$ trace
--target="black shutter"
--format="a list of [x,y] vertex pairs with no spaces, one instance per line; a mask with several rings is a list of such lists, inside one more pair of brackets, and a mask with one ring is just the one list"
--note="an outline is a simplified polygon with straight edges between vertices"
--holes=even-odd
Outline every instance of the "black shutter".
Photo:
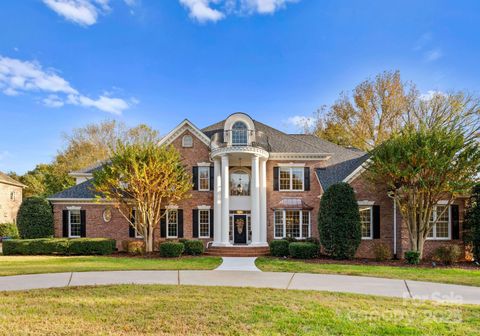
[[304,190],[306,191],[310,191],[310,169],[309,167],[305,167],[304,170]]
[[452,239],[459,239],[460,232],[459,223],[459,206],[457,205],[451,205],[451,221]]
[[209,175],[210,179],[210,191],[213,191],[214,189],[214,167],[210,167],[210,177]]
[[274,167],[273,170],[273,189],[274,191],[278,191],[279,189],[279,167]]
[[[135,228],[130,223],[129,225],[129,237],[131,238],[135,238]],[[131,213],[131,220],[132,224],[135,224],[136,212],[136,211],[134,208]]]
[[178,230],[178,238],[183,238],[184,234],[184,227],[183,222],[184,224],[183,215],[183,211],[182,209],[178,209],[177,212]]
[[214,210],[212,209],[210,209],[210,238],[214,238]]
[[161,210],[160,228],[160,236],[161,238],[165,238],[166,236],[166,217],[167,213],[166,210]]
[[373,205],[373,238],[376,239],[380,239],[380,206],[378,205]]
[[68,220],[69,215],[69,211],[68,210],[64,210],[62,211],[63,223],[63,229],[62,236],[64,237],[68,237],[68,224],[69,218]]
[[197,238],[199,237],[198,226],[198,209],[193,209],[192,212],[192,232],[193,238]]
[[86,210],[80,210],[80,222],[81,220],[80,235],[82,237],[86,237]]
[[198,168],[199,167],[196,166],[192,167],[192,171],[193,185],[193,190],[198,190]]

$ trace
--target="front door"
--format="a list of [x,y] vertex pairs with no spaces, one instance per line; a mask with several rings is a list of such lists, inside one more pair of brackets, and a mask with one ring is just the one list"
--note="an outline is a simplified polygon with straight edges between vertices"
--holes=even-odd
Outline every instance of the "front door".
[[237,244],[246,244],[247,242],[247,224],[246,215],[234,215],[234,243]]

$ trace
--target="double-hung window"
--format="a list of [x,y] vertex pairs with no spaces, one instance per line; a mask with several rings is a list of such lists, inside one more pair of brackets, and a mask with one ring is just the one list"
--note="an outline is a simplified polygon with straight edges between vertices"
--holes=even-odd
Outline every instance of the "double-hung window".
[[69,227],[68,225],[69,230],[68,235],[71,238],[77,238],[81,237],[81,219],[80,210],[69,210],[68,221]]
[[427,234],[427,239],[438,240],[446,240],[451,239],[450,224],[449,226],[450,220],[450,208],[446,205],[436,205],[434,208],[430,219],[430,223],[436,222],[432,227],[428,235]]
[[300,167],[279,167],[279,191],[304,191],[304,168]]
[[178,211],[175,209],[171,209],[167,210],[167,219],[166,217],[167,223],[166,221],[167,227],[167,238],[177,238],[178,236]]
[[360,217],[361,231],[361,238],[364,239],[373,239],[373,215],[372,211],[373,207],[371,206],[359,206]]
[[210,189],[210,167],[208,166],[202,166],[198,167],[198,180],[199,186],[198,190],[201,191],[209,191]]
[[248,143],[248,132],[247,125],[240,121],[238,121],[233,124],[232,129],[232,145],[247,145]]
[[301,239],[307,238],[311,236],[310,211],[304,210],[275,210],[274,215],[274,230],[275,238],[279,239],[282,238],[289,237]]
[[199,226],[199,238],[209,238],[210,236],[210,210],[206,210],[202,209],[198,211],[198,216],[199,216],[198,220]]

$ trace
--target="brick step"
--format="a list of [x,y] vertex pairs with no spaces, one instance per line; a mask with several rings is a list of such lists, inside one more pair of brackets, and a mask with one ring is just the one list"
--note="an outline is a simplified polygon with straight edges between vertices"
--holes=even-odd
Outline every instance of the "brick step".
[[208,248],[205,254],[207,255],[214,256],[237,257],[248,257],[261,256],[268,255],[270,251],[268,247],[257,247],[235,246],[230,247],[212,247]]

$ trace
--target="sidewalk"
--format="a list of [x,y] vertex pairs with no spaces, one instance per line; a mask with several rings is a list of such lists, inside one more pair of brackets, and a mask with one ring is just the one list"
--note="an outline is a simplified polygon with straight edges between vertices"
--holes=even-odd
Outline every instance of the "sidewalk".
[[354,276],[271,272],[245,271],[228,271],[215,270],[211,271],[126,271],[82,272],[42,274],[10,276],[0,277],[0,291],[26,290],[30,289],[95,285],[140,284],[189,285],[270,288],[292,290],[309,290],[352,293],[385,296],[390,297],[423,299],[462,304],[480,304],[480,288],[476,287],[390,279]]

